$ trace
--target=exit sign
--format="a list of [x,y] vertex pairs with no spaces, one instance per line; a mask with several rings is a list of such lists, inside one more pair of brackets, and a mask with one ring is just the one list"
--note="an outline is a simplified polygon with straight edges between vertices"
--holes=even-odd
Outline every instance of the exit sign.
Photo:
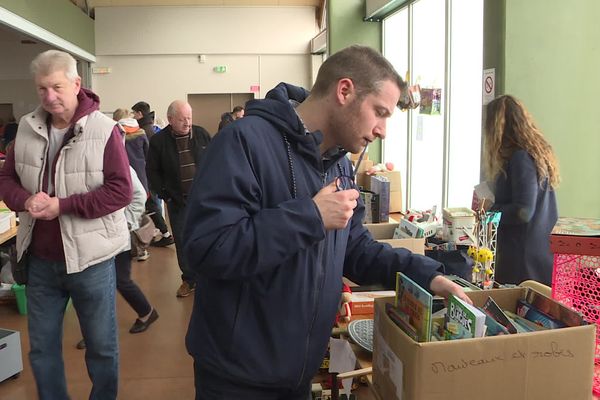
[[227,71],[227,67],[223,65],[219,65],[221,66],[215,66],[213,69],[214,72],[219,73],[225,73]]

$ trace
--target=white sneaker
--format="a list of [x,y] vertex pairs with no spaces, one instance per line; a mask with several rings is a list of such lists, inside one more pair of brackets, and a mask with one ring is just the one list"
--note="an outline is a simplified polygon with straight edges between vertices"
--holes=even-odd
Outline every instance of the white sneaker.
[[137,261],[144,261],[148,259],[150,255],[148,251],[145,249],[141,254],[137,256]]

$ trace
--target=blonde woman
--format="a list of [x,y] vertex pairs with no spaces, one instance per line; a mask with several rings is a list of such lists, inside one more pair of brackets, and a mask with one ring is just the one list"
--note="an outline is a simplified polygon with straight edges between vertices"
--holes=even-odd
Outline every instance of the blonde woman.
[[553,259],[549,246],[549,236],[557,218],[557,207],[555,190],[559,182],[559,175],[557,161],[550,145],[534,122],[532,117],[521,102],[512,96],[506,95],[497,98],[488,104],[485,127],[485,149],[484,156],[487,179],[494,183],[495,203],[490,209],[502,212],[498,233],[496,264],[496,280],[501,283],[517,284],[529,278],[551,286]]

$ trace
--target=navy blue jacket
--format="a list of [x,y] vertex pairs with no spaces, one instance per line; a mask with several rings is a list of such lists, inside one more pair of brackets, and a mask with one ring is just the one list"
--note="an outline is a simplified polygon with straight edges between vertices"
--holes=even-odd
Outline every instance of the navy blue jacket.
[[147,137],[144,131],[141,128],[138,132],[127,134],[125,136],[125,146],[130,166],[134,169],[146,192],[149,191],[147,175],[146,174],[146,156],[148,152],[149,142]]
[[362,203],[356,208],[353,218],[345,229],[326,231],[319,212],[312,197],[342,171],[349,175],[351,166],[343,151],[328,162],[323,161],[319,148],[322,138],[321,132],[306,133],[289,100],[303,101],[308,94],[304,89],[280,83],[264,100],[254,100],[247,103],[245,117],[226,126],[214,139],[198,170],[189,200],[187,224],[185,230],[185,250],[190,266],[198,275],[194,306],[186,340],[188,350],[200,366],[228,379],[256,386],[286,389],[298,388],[309,383],[319,367],[325,352],[340,300],[343,274],[355,282],[365,284],[382,283],[388,288],[394,288],[396,271],[404,271],[426,288],[441,268],[441,264],[403,249],[395,249],[375,241],[361,223],[364,211]]
[[498,227],[495,272],[495,280],[501,283],[507,283],[518,284],[525,280],[532,279],[550,286],[552,278],[553,256],[550,250],[550,234],[557,220],[557,205],[554,191],[545,182],[540,186],[534,161],[525,150],[518,150],[513,153],[505,168],[506,176],[500,173],[495,184],[495,203],[491,209],[503,213]]

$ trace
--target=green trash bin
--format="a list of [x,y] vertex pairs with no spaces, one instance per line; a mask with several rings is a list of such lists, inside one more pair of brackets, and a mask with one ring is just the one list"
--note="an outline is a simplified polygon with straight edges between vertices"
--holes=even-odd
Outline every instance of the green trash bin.
[[19,285],[15,283],[12,287],[12,289],[15,295],[17,304],[18,312],[22,315],[27,315],[27,304],[26,289],[26,285]]

